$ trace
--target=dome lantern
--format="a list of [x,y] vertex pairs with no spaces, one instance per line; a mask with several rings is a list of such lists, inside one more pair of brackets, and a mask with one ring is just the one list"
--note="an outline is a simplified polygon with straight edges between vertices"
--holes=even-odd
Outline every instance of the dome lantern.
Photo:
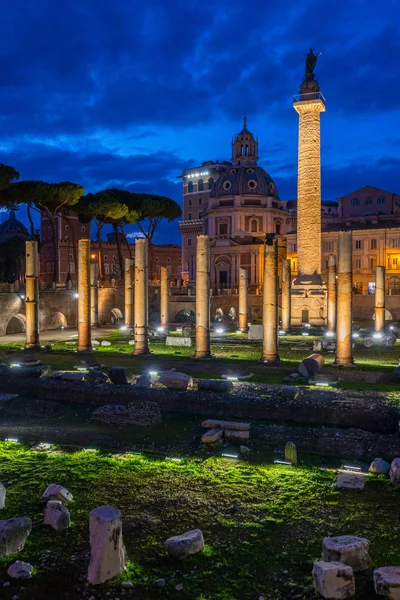
[[258,160],[258,140],[254,138],[253,134],[247,129],[247,117],[245,112],[243,123],[243,128],[236,136],[232,143],[232,163],[237,166],[244,165],[256,165]]

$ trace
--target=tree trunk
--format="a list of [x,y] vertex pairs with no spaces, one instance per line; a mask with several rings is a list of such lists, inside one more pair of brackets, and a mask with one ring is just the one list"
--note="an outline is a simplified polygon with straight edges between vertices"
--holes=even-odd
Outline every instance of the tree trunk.
[[116,241],[118,257],[120,267],[121,277],[122,281],[124,278],[124,259],[122,251],[119,232],[119,228],[117,224],[113,223],[112,225],[115,233],[116,235]]
[[30,202],[27,202],[27,214],[30,225],[31,239],[32,240],[36,239],[35,238],[35,232],[34,225],[31,213],[31,206]]
[[104,281],[104,261],[103,248],[101,234],[101,226],[98,225],[96,221],[95,222],[97,227],[97,231],[96,235],[98,242],[99,252],[98,256],[99,276],[100,281]]
[[69,227],[70,235],[71,233],[72,248],[74,264],[75,276],[76,284],[78,281],[78,265],[77,246],[74,229],[68,216],[64,214],[62,216],[65,220]]
[[53,283],[57,284],[59,281],[59,270],[58,257],[59,253],[58,240],[57,229],[55,215],[49,212],[48,213],[49,217],[51,221],[53,233],[53,252],[54,260],[53,279]]

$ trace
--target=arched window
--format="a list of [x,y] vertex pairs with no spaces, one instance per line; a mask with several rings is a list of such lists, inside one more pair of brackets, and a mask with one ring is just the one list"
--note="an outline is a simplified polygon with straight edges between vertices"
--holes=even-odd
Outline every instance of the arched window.
[[281,232],[281,225],[278,221],[275,226],[275,231],[277,235],[278,233],[278,236]]
[[208,180],[208,188],[211,189],[214,184],[214,178],[212,177],[211,176]]
[[246,146],[246,152],[245,153],[247,157],[249,154],[249,148],[247,144]]
[[194,182],[190,181],[188,183],[188,193],[194,192],[193,191],[193,183]]
[[252,219],[250,223],[250,231],[253,232],[258,232],[258,221],[256,219]]
[[199,179],[198,182],[198,191],[203,191],[204,189],[204,183],[202,179]]
[[243,155],[244,153],[244,148],[242,144],[241,146],[241,150],[240,154]]

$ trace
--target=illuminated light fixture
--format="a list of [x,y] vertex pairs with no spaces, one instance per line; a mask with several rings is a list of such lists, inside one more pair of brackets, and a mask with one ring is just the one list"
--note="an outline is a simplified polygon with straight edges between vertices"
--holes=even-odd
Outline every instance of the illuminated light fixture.
[[226,376],[225,378],[230,381],[239,381],[239,378],[236,376]]
[[79,298],[79,294],[77,292],[75,293],[74,294],[74,298]]
[[311,327],[310,323],[305,323],[304,326],[304,328],[310,328]]
[[282,329],[280,329],[279,331],[278,329],[278,334],[281,335],[286,335],[286,331]]
[[343,469],[348,471],[361,472],[361,467],[354,466],[348,465],[343,465],[342,468]]
[[158,371],[157,371],[152,370],[148,372],[150,376],[158,376]]
[[159,326],[158,328],[157,326],[157,331],[162,332],[166,331],[165,330],[165,327],[161,326]]
[[240,457],[237,455],[225,453],[222,453],[221,455],[222,457],[227,458],[237,459]]
[[17,368],[21,367],[21,364],[19,363],[11,363],[10,366],[12,368]]
[[243,332],[241,330],[237,330],[236,333],[236,334],[240,334]]
[[217,328],[216,331],[217,334],[222,334],[224,333],[224,329],[222,328]]
[[248,323],[247,326],[250,327],[251,325],[251,323]]
[[177,458],[167,457],[164,459],[169,461],[176,462],[182,462],[182,459],[181,458]]
[[315,382],[316,387],[317,386],[328,387],[330,384],[327,382],[322,382],[316,381],[318,382]]
[[91,447],[84,447],[82,450],[86,452],[97,452],[98,450],[97,448]]
[[143,454],[139,451],[128,451],[124,454],[133,455],[141,455]]
[[310,335],[309,332],[302,332],[302,336],[309,336]]
[[274,460],[274,464],[284,465],[287,466],[291,466],[292,463],[291,463],[287,461],[278,460]]
[[8,437],[10,438],[6,438],[5,441],[16,443],[20,442],[19,441],[18,438]]
[[389,328],[390,330],[394,330],[394,326],[390,326]]
[[96,258],[96,255],[95,254],[91,254],[91,258],[94,259]]
[[334,335],[335,335],[333,331],[326,331],[325,334],[326,337],[334,337]]
[[382,334],[378,332],[377,332],[373,334],[373,338],[377,339],[381,339],[382,338]]
[[21,294],[20,297],[21,300],[24,300],[25,299],[25,295],[23,294]]
[[127,327],[128,326],[124,325],[120,327],[121,332],[122,331],[126,331],[127,329]]
[[79,366],[78,365],[77,370],[83,372],[87,372],[88,370],[88,368],[84,366]]
[[356,339],[360,337],[360,334],[356,332],[354,333],[352,333],[352,338]]

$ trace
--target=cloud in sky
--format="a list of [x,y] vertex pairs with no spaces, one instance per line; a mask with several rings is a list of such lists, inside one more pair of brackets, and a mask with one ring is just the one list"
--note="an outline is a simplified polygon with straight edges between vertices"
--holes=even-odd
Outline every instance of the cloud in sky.
[[[14,0],[2,16],[2,38],[0,102],[0,161],[17,167],[22,177],[54,181],[67,179],[81,183],[88,192],[114,186],[168,195],[180,201],[180,170],[205,160],[230,158],[231,136],[240,129],[243,112],[248,111],[249,127],[260,139],[260,162],[275,180],[282,198],[296,197],[297,117],[291,105],[303,77],[305,56],[310,46],[323,53],[315,70],[327,103],[327,112],[322,117],[322,177],[324,198],[333,199],[365,183],[400,192],[398,173],[400,156],[399,57],[400,37],[397,0],[387,0],[378,7],[373,0],[311,0],[307,3],[253,0],[251,5],[243,0],[217,0],[209,4],[196,0],[153,0],[149,4],[124,0],[72,0],[62,5],[51,0]],[[180,241],[176,226],[170,223],[160,232],[159,241]]]

